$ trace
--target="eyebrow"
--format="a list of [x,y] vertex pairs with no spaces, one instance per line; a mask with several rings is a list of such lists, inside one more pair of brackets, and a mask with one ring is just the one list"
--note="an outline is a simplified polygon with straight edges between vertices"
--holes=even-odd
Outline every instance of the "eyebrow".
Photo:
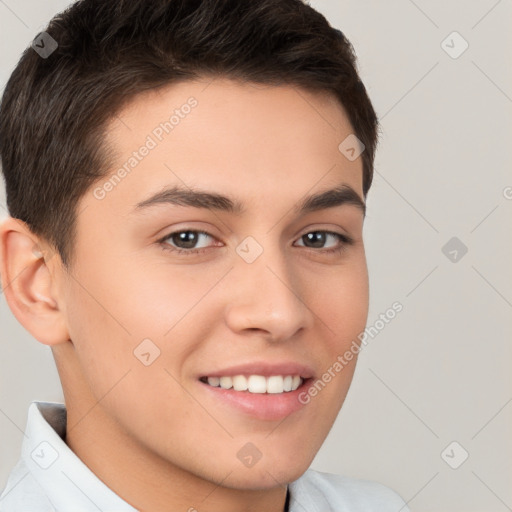
[[[187,189],[177,186],[165,188],[146,199],[136,204],[134,211],[136,213],[156,205],[168,204],[221,211],[241,216],[246,211],[242,202],[221,194],[197,189]],[[342,184],[334,188],[305,197],[294,208],[294,214],[303,214],[344,205],[351,205],[359,209],[365,217],[366,211],[366,205],[357,192],[347,184]]]

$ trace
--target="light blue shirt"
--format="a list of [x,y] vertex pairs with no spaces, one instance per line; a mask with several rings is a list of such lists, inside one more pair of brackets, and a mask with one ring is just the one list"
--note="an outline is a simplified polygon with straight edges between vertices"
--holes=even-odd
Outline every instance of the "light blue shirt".
[[[33,402],[29,406],[27,424],[19,461],[10,473],[6,486],[0,497],[0,512],[137,512],[134,508],[111,490],[85,465],[65,443],[66,411],[64,404],[44,402]],[[290,501],[289,512],[409,512],[407,505],[395,492],[379,483],[308,470],[299,479],[289,485]]]

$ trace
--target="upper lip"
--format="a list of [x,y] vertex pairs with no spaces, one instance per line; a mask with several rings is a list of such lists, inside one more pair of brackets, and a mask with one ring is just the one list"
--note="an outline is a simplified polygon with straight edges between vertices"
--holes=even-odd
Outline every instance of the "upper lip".
[[259,375],[267,377],[275,375],[298,375],[304,379],[310,378],[314,376],[314,372],[310,366],[303,364],[289,361],[272,363],[266,362],[254,362],[236,365],[226,368],[218,370],[211,370],[201,375],[201,377],[217,377],[243,375]]

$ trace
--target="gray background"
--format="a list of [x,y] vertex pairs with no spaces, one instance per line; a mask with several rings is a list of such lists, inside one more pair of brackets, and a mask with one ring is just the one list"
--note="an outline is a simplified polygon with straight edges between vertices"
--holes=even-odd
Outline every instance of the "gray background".
[[[382,123],[382,134],[373,186],[369,194],[365,236],[371,285],[369,326],[397,300],[405,307],[362,351],[351,390],[333,430],[312,465],[315,469],[379,481],[397,490],[415,511],[512,511],[512,376],[512,236],[512,198],[511,145],[512,119],[512,6],[510,0],[460,1],[364,0],[318,0],[309,2],[347,35],[356,48],[361,72]],[[36,342],[16,321],[1,294],[0,299],[0,489],[19,455],[28,406],[31,400],[63,401],[60,384],[49,348]],[[0,85],[2,89],[22,51],[55,13],[69,4],[68,0],[0,0]],[[441,250],[452,237],[457,237],[460,248]],[[457,31],[470,47],[455,59],[464,42],[453,33]],[[6,215],[3,189],[0,193],[0,215]],[[470,456],[456,469],[450,468],[460,463],[466,450]],[[468,252],[461,257],[460,244],[466,245]]]

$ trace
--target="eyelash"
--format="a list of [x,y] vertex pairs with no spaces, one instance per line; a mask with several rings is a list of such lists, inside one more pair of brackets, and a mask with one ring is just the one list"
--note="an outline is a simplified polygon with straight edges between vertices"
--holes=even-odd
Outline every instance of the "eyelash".
[[[202,234],[214,238],[211,234],[202,230],[185,229],[173,232],[158,240],[158,242],[163,250],[178,254],[182,254],[188,256],[200,254],[212,248],[211,247],[196,249],[183,249],[174,247],[167,243],[166,241],[173,236],[183,233],[189,233]],[[354,240],[350,237],[343,234],[327,230],[313,230],[301,236],[299,239],[301,239],[308,234],[313,233],[323,233],[337,237],[341,244],[336,247],[329,249],[318,249],[305,247],[308,249],[325,254],[339,254],[346,250],[347,246],[354,245]]]

